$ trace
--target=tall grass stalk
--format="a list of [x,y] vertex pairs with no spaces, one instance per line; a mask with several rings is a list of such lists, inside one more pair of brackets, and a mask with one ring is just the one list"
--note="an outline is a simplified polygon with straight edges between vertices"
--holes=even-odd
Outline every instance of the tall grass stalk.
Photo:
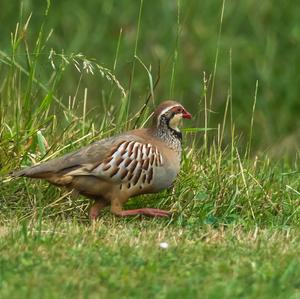
[[213,109],[212,108],[214,93],[215,85],[215,81],[217,70],[218,61],[220,45],[222,31],[224,12],[225,8],[225,4],[226,0],[223,0],[222,2],[222,6],[221,10],[219,26],[218,34],[218,38],[217,42],[215,58],[214,62],[214,66],[213,70],[211,86],[209,102],[209,109]]
[[174,91],[176,80],[176,67],[178,59],[179,43],[180,35],[181,11],[181,1],[179,0],[177,0],[177,24],[176,37],[175,46],[172,63],[171,77],[170,82],[170,86],[169,97],[172,98],[174,97]]
[[252,108],[252,112],[251,116],[250,125],[249,137],[247,150],[246,152],[249,157],[251,153],[251,147],[253,131],[254,118],[256,105],[257,100],[258,84],[258,80],[256,81],[254,97]]
[[140,0],[139,14],[138,15],[137,28],[135,42],[133,57],[132,67],[131,72],[129,85],[128,92],[128,96],[126,104],[124,101],[125,106],[127,107],[126,112],[126,119],[128,119],[129,111],[131,105],[131,101],[133,85],[134,80],[135,70],[136,61],[135,57],[137,57],[138,53],[138,45],[141,27],[141,23],[143,7],[143,0]]

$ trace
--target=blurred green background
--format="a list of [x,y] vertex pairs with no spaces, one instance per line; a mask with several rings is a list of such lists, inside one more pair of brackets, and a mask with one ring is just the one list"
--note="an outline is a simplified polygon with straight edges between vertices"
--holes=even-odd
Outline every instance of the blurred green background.
[[[269,0],[261,1],[255,0],[225,1],[223,21],[219,40],[222,0],[157,1],[143,1],[140,28],[136,54],[151,71],[155,81],[160,66],[160,79],[155,92],[155,100],[172,97],[184,103],[187,108],[200,116],[201,121],[192,125],[204,126],[203,73],[208,78],[213,74],[217,50],[218,54],[210,127],[216,127],[223,119],[225,106],[228,95],[232,89],[233,115],[237,133],[242,135],[241,140],[247,140],[251,119],[256,83],[258,81],[257,103],[255,112],[253,145],[256,150],[262,150],[277,155],[284,153],[294,155],[298,149],[300,137],[300,46],[300,2],[284,1],[276,2]],[[46,20],[44,16],[46,1],[2,1],[0,12],[1,25],[0,30],[1,41],[0,50],[8,55],[12,53],[10,38],[20,20],[24,24],[31,12],[32,16],[25,37],[30,52],[32,50],[42,23],[45,22],[45,33],[54,30],[46,46],[42,51],[46,58],[40,62],[37,78],[46,84],[51,72],[51,66],[47,58],[52,47],[57,53],[82,53],[87,57],[96,59],[99,64],[113,70],[118,43],[120,43],[114,74],[127,91],[132,83],[132,110],[136,111],[145,100],[149,92],[149,78],[144,68],[134,57],[139,11],[141,6],[139,1],[87,0],[75,0],[53,1]],[[88,88],[89,108],[97,106],[107,94],[111,92],[111,85],[98,74],[83,76],[82,86]],[[73,95],[78,84],[79,74],[73,66],[65,73],[56,92],[66,103],[69,95]],[[110,98],[113,103],[120,101],[121,95],[115,88]],[[25,55],[20,51],[17,56],[20,63],[26,68]],[[0,63],[1,78],[5,77],[6,66]],[[132,65],[136,63],[134,77],[131,81]],[[212,80],[208,85],[210,96]]]

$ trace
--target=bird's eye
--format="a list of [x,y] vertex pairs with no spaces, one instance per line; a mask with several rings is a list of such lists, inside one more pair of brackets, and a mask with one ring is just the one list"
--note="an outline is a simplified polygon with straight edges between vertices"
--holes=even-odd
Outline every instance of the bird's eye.
[[176,113],[182,113],[183,111],[184,110],[180,107],[175,107],[177,108],[173,109],[173,112]]

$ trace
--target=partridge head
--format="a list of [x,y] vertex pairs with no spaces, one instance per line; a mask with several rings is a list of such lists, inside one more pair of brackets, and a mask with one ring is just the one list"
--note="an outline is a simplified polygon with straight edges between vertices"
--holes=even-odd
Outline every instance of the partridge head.
[[141,214],[162,217],[169,216],[170,212],[164,210],[149,208],[145,208],[130,210],[123,210],[123,204],[131,197],[142,194],[159,192],[171,186],[180,170],[182,135],[179,128],[182,118],[191,119],[191,115],[180,103],[173,101],[164,101],[158,106],[153,115],[152,125],[148,128],[136,129],[122,134],[95,142],[77,151],[55,159],[12,173],[16,177],[26,177],[43,179],[55,185],[77,190],[81,194],[94,201],[90,211],[90,219],[96,219],[102,209],[107,206],[111,206],[111,212],[116,215],[124,216]]

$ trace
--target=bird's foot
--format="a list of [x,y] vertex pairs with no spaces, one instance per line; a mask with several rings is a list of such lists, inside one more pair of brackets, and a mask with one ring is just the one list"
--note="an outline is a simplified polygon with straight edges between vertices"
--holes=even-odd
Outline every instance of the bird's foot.
[[135,209],[131,210],[120,211],[116,213],[117,215],[122,217],[136,215],[145,215],[153,217],[167,217],[171,216],[172,213],[169,211],[159,209],[151,208],[143,208],[139,209]]

